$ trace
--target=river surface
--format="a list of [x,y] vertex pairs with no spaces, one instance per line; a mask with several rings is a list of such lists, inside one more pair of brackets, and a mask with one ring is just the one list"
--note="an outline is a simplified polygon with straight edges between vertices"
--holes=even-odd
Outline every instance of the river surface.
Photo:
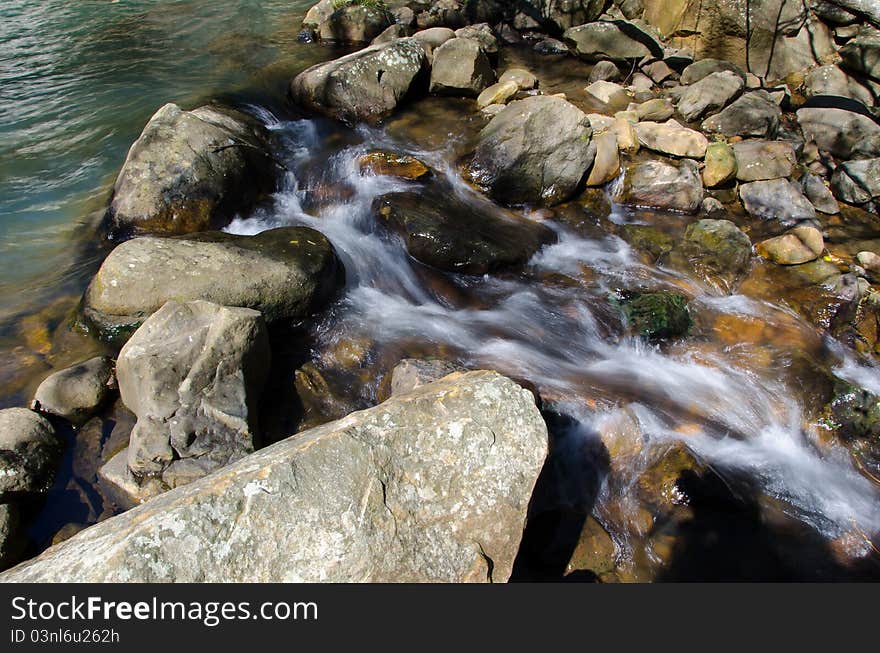
[[[103,347],[72,335],[66,318],[103,252],[88,244],[126,150],[154,110],[169,100],[187,107],[218,98],[249,110],[266,123],[289,172],[272,200],[227,228],[246,235],[281,225],[308,225],[331,239],[346,267],[346,287],[337,301],[313,323],[302,324],[290,343],[290,361],[309,362],[312,376],[327,385],[322,404],[299,421],[300,426],[373,404],[382,393],[381,378],[403,356],[439,356],[470,368],[494,368],[526,383],[541,395],[553,433],[553,455],[535,498],[536,526],[530,528],[516,575],[524,579],[557,577],[559,561],[573,546],[568,515],[592,514],[611,536],[616,562],[602,580],[840,578],[877,576],[876,536],[880,529],[880,500],[876,480],[818,426],[820,388],[833,374],[878,393],[879,369],[810,325],[773,291],[771,274],[758,262],[739,291],[731,295],[689,270],[657,264],[623,237],[629,227],[652,227],[673,243],[694,218],[623,210],[600,191],[552,211],[516,211],[555,230],[559,242],[542,250],[520,271],[482,276],[444,274],[411,260],[401,241],[378,224],[372,203],[386,192],[421,188],[415,183],[360,172],[357,157],[376,147],[412,154],[430,165],[444,193],[485,213],[501,212],[461,179],[457,163],[484,122],[466,100],[427,98],[406,108],[380,127],[351,129],[299,114],[284,101],[285,84],[299,69],[333,55],[325,47],[296,42],[299,15],[310,2],[30,2],[6,0],[0,17],[0,256],[0,319],[6,318],[0,349],[7,358],[3,405],[21,403],[46,371]],[[92,522],[115,511],[94,484],[94,471],[120,417],[109,415],[88,445],[85,434],[73,435],[64,474],[33,534],[45,544],[63,524]],[[622,291],[673,290],[688,295],[694,325],[687,339],[658,346],[628,335],[611,298]],[[643,472],[679,443],[685,443],[700,463],[690,488],[666,487],[676,495],[659,498],[673,509],[653,509],[644,501]],[[537,74],[545,90],[586,102],[581,92],[588,69],[514,51],[500,64],[525,63]],[[265,420],[283,432],[292,418],[280,409]],[[274,380],[293,390],[293,367]],[[747,230],[761,231],[740,214],[728,216]],[[55,303],[60,307],[24,328]]]

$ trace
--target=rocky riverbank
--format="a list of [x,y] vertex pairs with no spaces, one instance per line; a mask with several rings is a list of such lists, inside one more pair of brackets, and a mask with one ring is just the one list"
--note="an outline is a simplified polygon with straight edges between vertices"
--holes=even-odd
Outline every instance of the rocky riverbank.
[[[793,550],[814,578],[859,578],[878,573],[880,447],[875,372],[880,346],[880,116],[880,15],[855,1],[716,3],[697,13],[688,1],[348,2],[321,0],[303,19],[300,38],[360,48],[302,71],[288,82],[292,131],[240,107],[163,105],[149,121],[121,167],[100,234],[112,246],[71,317],[47,337],[90,338],[98,355],[50,374],[35,391],[32,406],[0,411],[3,469],[0,559],[8,567],[28,551],[24,533],[59,473],[72,464],[91,513],[58,532],[49,551],[0,577],[7,580],[210,580],[457,581],[571,577],[610,581],[689,576],[692,561],[711,554],[693,542],[709,532],[732,541],[763,524],[747,552],[761,573],[801,574],[801,564],[778,564]],[[804,451],[795,463],[766,442],[774,428],[783,428]],[[833,478],[845,500],[836,504],[813,487]],[[364,325],[363,312],[373,310],[379,326]]]

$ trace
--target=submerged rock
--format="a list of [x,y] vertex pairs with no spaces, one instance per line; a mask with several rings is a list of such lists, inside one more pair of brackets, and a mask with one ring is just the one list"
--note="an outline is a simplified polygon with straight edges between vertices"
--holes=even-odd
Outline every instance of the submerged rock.
[[130,437],[128,467],[136,477],[157,476],[169,487],[185,484],[251,453],[259,442],[255,432],[258,401],[268,374],[270,356],[267,332],[262,316],[256,311],[244,308],[230,308],[203,301],[183,303],[169,301],[144,322],[119,352],[117,370],[121,399],[138,418]]
[[615,184],[612,194],[615,201],[628,206],[693,213],[698,210],[703,198],[703,187],[695,161],[684,159],[676,166],[659,161],[650,161],[629,165]]
[[393,176],[411,180],[419,180],[431,175],[431,169],[420,160],[412,156],[383,150],[373,150],[360,157],[358,161],[359,169],[363,172],[367,172],[372,174]]
[[82,424],[98,410],[108,397],[113,383],[114,368],[112,360],[106,357],[95,357],[79,364],[56,372],[45,379],[37,389],[34,398],[36,410],[63,418],[75,424]]
[[479,185],[486,189],[495,199],[511,204],[530,203],[555,204],[570,198],[577,189],[592,161],[588,148],[592,132],[588,116],[566,100],[550,96],[535,96],[510,103],[481,131],[478,145],[469,167],[470,176]]
[[254,119],[240,112],[218,106],[203,106],[188,112],[173,104],[166,104],[155,113],[129,151],[115,183],[108,218],[113,235],[126,237],[134,233],[183,234],[226,226],[236,213],[248,210],[258,199],[275,190],[277,176],[275,164],[269,153],[264,128]]
[[423,263],[445,271],[478,274],[524,263],[545,244],[555,242],[555,234],[548,227],[504,211],[487,203],[483,210],[456,198],[454,194],[439,189],[392,193],[379,198],[374,205],[377,217],[403,236],[409,254]]
[[416,38],[404,38],[387,43],[375,45],[332,61],[318,64],[297,75],[291,83],[290,92],[293,99],[302,106],[346,122],[376,121],[391,114],[425,74],[428,68],[428,60],[425,48]]
[[32,411],[22,408],[10,408],[0,410],[0,504],[11,500],[45,494],[53,485],[63,450],[63,445],[56,435],[54,429],[47,419]]
[[660,292],[648,292],[630,293],[621,298],[620,303],[628,324],[634,333],[651,341],[665,340],[685,336],[690,330],[692,323],[688,309],[688,297],[675,293],[662,291]]
[[430,79],[430,92],[437,94],[476,97],[496,80],[496,75],[487,57],[476,41],[466,38],[455,38],[446,42],[435,51]]
[[754,216],[766,220],[777,219],[784,225],[789,225],[802,220],[813,220],[817,217],[814,207],[801,192],[797,185],[785,179],[773,179],[742,184],[739,188],[740,197],[747,211]]
[[670,254],[670,261],[678,267],[692,270],[709,282],[728,292],[734,288],[737,282],[748,269],[751,256],[751,243],[747,235],[729,220],[717,219],[702,219],[688,226],[682,240]]
[[317,231],[302,227],[285,227],[270,230],[254,236],[238,236],[220,232],[209,232],[176,238],[141,237],[123,243],[109,254],[86,291],[83,303],[84,316],[107,337],[123,336],[135,328],[170,299],[181,301],[205,300],[226,306],[239,306],[258,310],[269,323],[306,316],[316,309],[334,293],[343,276],[342,267],[330,242]]
[[457,375],[273,445],[203,479],[171,491],[128,512],[95,525],[0,576],[1,581],[184,582],[422,582],[433,581],[466,582],[507,581],[519,547],[530,497],[548,451],[547,430],[530,392],[494,372],[475,372]]

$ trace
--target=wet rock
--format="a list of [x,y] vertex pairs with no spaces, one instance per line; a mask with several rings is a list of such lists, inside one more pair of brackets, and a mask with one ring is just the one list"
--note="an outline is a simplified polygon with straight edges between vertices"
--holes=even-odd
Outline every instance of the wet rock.
[[636,111],[639,121],[645,121],[662,122],[671,118],[674,113],[674,107],[671,101],[667,98],[656,98],[640,104],[636,105]]
[[688,226],[682,240],[670,255],[670,260],[678,267],[692,270],[698,275],[727,292],[733,289],[743,274],[748,270],[751,256],[751,243],[747,235],[731,221],[722,219],[702,219]]
[[634,127],[642,146],[660,153],[679,157],[698,158],[704,158],[708,144],[708,139],[701,133],[683,126],[672,119],[664,123],[659,123],[648,121],[638,123]]
[[734,143],[733,148],[737,162],[737,180],[744,182],[767,180],[790,177],[797,162],[797,156],[792,144],[784,141],[747,140]]
[[516,82],[511,81],[499,82],[488,87],[477,97],[477,107],[482,110],[489,106],[498,104],[504,105],[520,90]]
[[880,82],[880,32],[868,33],[867,32],[847,42],[839,51],[842,61],[842,65],[847,69],[857,74],[866,76]]
[[358,165],[360,170],[371,174],[392,176],[404,179],[415,180],[423,179],[431,174],[430,168],[420,160],[412,156],[383,150],[374,150],[358,158]]
[[705,164],[702,174],[703,182],[707,188],[714,188],[728,183],[736,178],[738,168],[736,155],[733,148],[725,142],[716,142],[708,145],[705,156]]
[[688,297],[670,292],[640,292],[625,295],[620,301],[629,328],[636,334],[653,342],[687,336],[692,324],[688,308]]
[[476,41],[463,38],[454,38],[441,45],[434,53],[434,57],[430,80],[430,91],[437,94],[476,97],[496,80],[495,73],[488,59]]
[[836,381],[834,388],[834,394],[830,403],[826,408],[824,420],[827,426],[833,428],[841,439],[858,455],[876,469],[880,464],[880,398],[864,389],[842,381]]
[[174,104],[166,104],[155,113],[130,149],[114,185],[113,197],[106,217],[115,236],[127,236],[133,233],[182,234],[226,226],[236,213],[249,210],[257,200],[273,191],[276,185],[276,167],[269,153],[264,128],[254,119],[240,112],[217,106],[204,106],[187,112]]
[[815,260],[824,252],[824,241],[821,233],[818,229],[808,226],[800,226],[792,229],[785,234],[761,242],[756,245],[756,250],[759,255],[780,265],[796,265]]
[[304,413],[303,420],[299,428],[302,429],[314,427],[342,417],[358,409],[357,405],[334,392],[321,370],[312,363],[307,363],[296,370],[294,377],[294,385]]
[[470,274],[484,274],[490,271],[523,264],[543,245],[555,241],[555,235],[548,227],[504,211],[487,203],[481,209],[457,198],[454,193],[435,188],[413,192],[392,193],[379,198],[373,206],[377,217],[403,236],[410,255],[423,263],[442,270]]
[[596,135],[592,138],[591,146],[595,146],[596,152],[593,164],[586,182],[586,186],[601,186],[617,177],[620,171],[620,163],[617,138],[614,133],[606,131]]
[[519,90],[531,90],[537,88],[539,83],[537,77],[529,71],[522,68],[509,68],[499,78],[499,83],[514,82],[517,86]]
[[410,92],[427,71],[428,61],[426,50],[416,38],[404,38],[389,43],[372,46],[332,61],[318,64],[297,75],[291,83],[290,92],[293,99],[304,107],[346,122],[376,121],[391,114],[398,105]]
[[14,503],[0,504],[0,572],[19,562],[27,544],[27,539],[18,504]]
[[839,206],[832,193],[819,176],[808,173],[801,178],[800,182],[803,192],[817,210],[822,213],[834,215],[839,213]]
[[[880,157],[880,126],[862,105],[849,100],[854,111],[836,106],[813,106],[807,105],[797,110],[797,118],[806,139],[815,141],[819,149],[841,159]],[[830,105],[842,105],[845,100],[838,98],[826,102],[823,97],[822,101]],[[810,100],[819,102],[817,97]]]
[[838,199],[851,204],[864,204],[880,198],[880,158],[874,158],[846,162],[839,166],[832,176],[832,187]]
[[451,374],[464,371],[462,366],[439,359],[402,359],[393,369],[390,376],[390,395],[395,396],[407,394],[423,386],[439,380]]
[[59,371],[51,375],[42,382],[35,393],[34,401],[36,410],[63,418],[75,424],[81,424],[94,414],[104,403],[115,384],[113,373],[114,369],[113,361],[106,357],[95,357],[79,364]]
[[616,61],[640,60],[646,57],[662,58],[663,50],[656,38],[646,29],[634,22],[617,20],[618,21],[601,21],[589,23],[568,29],[563,34],[564,41],[573,49],[575,53],[588,60],[597,61],[605,59]]
[[613,190],[613,199],[617,202],[628,206],[693,213],[697,211],[703,198],[703,188],[696,163],[687,159],[682,161],[676,166],[659,161],[649,161],[628,166],[621,178],[617,181]]
[[790,225],[802,220],[815,220],[816,216],[815,209],[809,201],[801,192],[797,185],[785,179],[773,179],[742,184],[739,188],[740,197],[749,214],[765,220],[776,219],[784,225]]
[[744,94],[720,112],[704,120],[702,124],[702,129],[707,132],[718,133],[728,137],[737,136],[750,137],[771,138],[775,137],[779,129],[782,113],[778,105],[765,90],[756,90]]
[[672,512],[676,506],[687,505],[690,499],[681,484],[687,475],[702,476],[708,471],[707,467],[697,458],[688,446],[681,442],[674,442],[663,446],[653,461],[638,478],[637,485],[640,497],[661,512]]
[[599,80],[592,83],[585,88],[585,92],[601,102],[607,104],[614,104],[624,106],[629,102],[629,97],[623,87],[612,82]]
[[226,306],[240,306],[260,311],[268,323],[304,317],[320,307],[335,291],[342,278],[341,265],[330,242],[316,230],[300,227],[286,227],[270,230],[254,236],[238,236],[220,232],[207,232],[173,239],[142,237],[125,242],[109,254],[85,293],[83,313],[107,338],[124,337],[170,299],[181,301],[205,300]]
[[256,433],[257,406],[268,372],[270,357],[267,331],[261,315],[250,309],[225,307],[202,301],[183,303],[169,301],[143,324],[120,351],[117,370],[121,399],[137,417],[129,445],[128,467],[137,477],[159,476],[169,488],[186,483],[250,454],[259,443]]
[[680,114],[689,122],[695,121],[709,114],[721,110],[737,97],[744,87],[743,79],[731,71],[724,71],[710,74],[699,81],[684,88],[682,92],[678,93],[678,102],[677,107]]
[[631,246],[643,251],[650,255],[652,260],[656,262],[665,254],[667,254],[673,247],[674,242],[671,236],[656,227],[648,225],[639,225],[629,224],[623,226],[622,236]]
[[683,70],[679,81],[684,85],[689,85],[694,84],[713,74],[728,71],[735,74],[745,81],[745,73],[735,64],[729,61],[710,58],[704,58],[689,65]]
[[593,83],[599,81],[615,82],[621,79],[622,75],[620,70],[612,61],[599,61],[592,69],[588,78],[588,83]]
[[547,430],[530,392],[493,372],[474,372],[449,378],[268,447],[209,477],[167,493],[128,512],[95,525],[0,577],[4,581],[249,582],[286,581],[356,582],[507,581],[519,546],[531,494],[548,451]]
[[572,196],[581,182],[591,162],[588,151],[592,131],[586,114],[572,104],[558,97],[546,96],[535,96],[511,103],[502,111],[481,131],[477,148],[469,167],[469,173],[474,182],[487,190],[495,199],[512,204],[535,202],[549,205],[561,202]]
[[47,419],[30,410],[22,408],[9,408],[0,411],[0,502],[4,503],[14,499],[44,494],[52,487],[63,450],[63,444],[56,436],[54,429]]

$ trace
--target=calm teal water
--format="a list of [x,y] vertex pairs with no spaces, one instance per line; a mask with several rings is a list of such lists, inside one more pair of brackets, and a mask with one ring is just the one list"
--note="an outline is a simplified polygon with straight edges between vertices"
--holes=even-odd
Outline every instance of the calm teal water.
[[296,42],[300,14],[312,3],[304,0],[5,0],[0,5],[0,317],[8,315],[62,283],[76,254],[72,242],[105,203],[109,189],[128,148],[154,110],[169,100],[188,107],[215,97],[281,96],[285,76],[321,56],[319,48],[303,46]]

